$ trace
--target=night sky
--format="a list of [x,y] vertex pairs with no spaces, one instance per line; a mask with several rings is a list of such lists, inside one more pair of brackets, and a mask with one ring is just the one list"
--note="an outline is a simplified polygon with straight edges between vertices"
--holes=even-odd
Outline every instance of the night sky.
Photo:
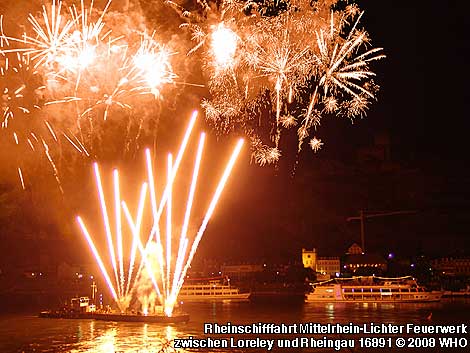
[[[307,147],[296,157],[295,148],[286,148],[284,157],[276,167],[261,167],[251,164],[248,151],[244,151],[204,237],[197,255],[198,261],[213,257],[221,262],[299,261],[302,247],[316,247],[321,255],[342,255],[351,244],[360,241],[359,223],[347,222],[345,218],[358,215],[359,210],[378,211],[414,210],[416,214],[372,219],[366,223],[366,244],[368,251],[387,253],[391,251],[408,256],[424,253],[430,256],[469,254],[470,244],[470,172],[468,164],[469,100],[467,54],[469,50],[468,30],[469,18],[463,1],[429,1],[425,2],[411,1],[357,1],[365,13],[361,24],[369,31],[373,46],[383,47],[387,58],[373,64],[377,75],[376,81],[381,87],[376,103],[372,104],[366,117],[351,123],[348,119],[332,117],[323,121],[317,135],[325,142],[324,148],[314,155]],[[0,180],[2,249],[21,252],[22,256],[6,256],[4,261],[23,261],[28,252],[56,253],[60,250],[80,261],[89,261],[88,250],[76,227],[63,221],[77,209],[69,209],[58,196],[56,212],[42,206],[41,200],[25,208],[31,194],[11,197],[11,183]],[[390,159],[382,163],[362,164],[357,157],[360,150],[373,147],[375,139],[381,136],[390,139]],[[211,159],[224,160],[216,151],[230,148],[234,139],[210,134]],[[16,236],[10,223],[24,218],[25,233],[42,234],[25,246],[24,238]],[[161,136],[165,139],[178,134],[163,122]],[[195,102],[197,94],[188,94],[188,101]],[[280,143],[289,146],[288,133]],[[188,116],[189,109],[181,109],[182,116]],[[76,178],[90,177],[85,171]],[[17,204],[7,204],[13,199]]]

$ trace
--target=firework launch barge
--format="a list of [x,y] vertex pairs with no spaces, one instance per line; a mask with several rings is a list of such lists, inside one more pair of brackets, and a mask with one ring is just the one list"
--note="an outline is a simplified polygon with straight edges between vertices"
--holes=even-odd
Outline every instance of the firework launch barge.
[[52,318],[75,319],[91,319],[104,321],[127,322],[163,323],[166,324],[179,323],[189,322],[189,315],[185,313],[176,314],[170,317],[163,315],[144,315],[130,314],[108,313],[92,313],[86,312],[82,313],[57,311],[43,311],[38,316],[42,318]]
[[107,312],[102,312],[96,311],[94,305],[89,305],[89,297],[72,298],[70,304],[70,305],[57,310],[52,310],[44,311],[39,314],[39,317],[44,318],[78,319],[91,319],[103,321],[128,322],[162,323],[164,324],[179,323],[189,322],[189,316],[187,313],[176,311],[172,316],[168,316],[161,314],[152,314],[148,315],[138,314]]
[[185,313],[178,313],[171,316],[159,315],[145,315],[125,314],[109,313],[111,314],[103,313],[95,313],[92,315],[92,319],[105,321],[128,322],[134,322],[157,323],[162,323],[167,324],[180,323],[189,322],[189,315]]
[[56,311],[43,311],[38,316],[42,318],[52,318],[75,319],[91,319],[104,321],[127,322],[165,323],[183,323],[189,321],[189,315],[185,313],[177,314],[171,317],[163,315],[142,315],[130,314],[108,313],[79,313]]

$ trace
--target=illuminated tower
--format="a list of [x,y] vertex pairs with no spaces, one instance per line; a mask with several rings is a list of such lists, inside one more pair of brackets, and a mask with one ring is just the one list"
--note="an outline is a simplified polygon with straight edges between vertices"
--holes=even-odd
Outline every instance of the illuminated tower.
[[304,248],[302,248],[302,261],[304,268],[310,268],[314,270],[315,272],[316,268],[317,258],[316,249],[314,248],[311,250],[307,250]]

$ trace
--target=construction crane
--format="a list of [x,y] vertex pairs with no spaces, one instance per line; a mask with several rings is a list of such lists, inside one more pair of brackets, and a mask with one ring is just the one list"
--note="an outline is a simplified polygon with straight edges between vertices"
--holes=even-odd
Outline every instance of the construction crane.
[[360,220],[361,238],[361,244],[362,250],[365,254],[365,219],[370,218],[390,216],[408,214],[414,214],[418,212],[416,211],[396,211],[380,212],[376,212],[367,214],[367,211],[361,210],[359,212],[359,216],[353,217],[349,217],[348,216],[347,221]]

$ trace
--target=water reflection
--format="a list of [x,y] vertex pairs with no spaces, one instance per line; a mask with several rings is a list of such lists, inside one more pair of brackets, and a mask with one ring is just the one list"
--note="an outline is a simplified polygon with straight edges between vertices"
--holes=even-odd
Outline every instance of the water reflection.
[[377,320],[381,322],[395,323],[412,322],[421,321],[427,318],[432,311],[442,311],[444,307],[449,304],[444,302],[442,303],[308,303],[304,306],[303,319],[305,321],[326,323],[327,322],[333,322],[344,323],[353,320],[357,323],[365,323]]
[[[167,353],[175,352],[172,343],[174,339],[192,336],[203,337],[204,322],[243,324],[261,322],[292,323],[308,322],[321,323],[347,323],[352,322],[356,324],[373,322],[392,323],[423,323],[432,311],[432,323],[459,323],[467,322],[470,311],[470,301],[420,304],[403,303],[381,304],[351,303],[313,303],[285,305],[258,305],[247,303],[195,303],[187,306],[183,309],[190,314],[190,322],[186,324],[170,325],[162,325],[151,323],[120,323],[86,320],[42,319],[32,316],[19,316],[11,318],[0,317],[0,352],[39,352],[108,353]],[[209,353],[208,349],[200,352]],[[183,349],[177,352],[184,353]]]
[[[100,353],[115,353],[136,352],[143,353],[170,352],[174,351],[173,346],[173,340],[178,336],[183,336],[183,332],[179,331],[174,326],[164,326],[148,324],[144,323],[140,324],[136,323],[110,323],[102,325],[96,322],[88,323],[89,333],[77,337],[78,342],[69,344],[69,348],[63,347],[58,351],[78,353],[89,353],[93,352]],[[82,327],[79,323],[78,327]]]
[[115,345],[117,330],[116,328],[111,328],[107,330],[106,329],[105,333],[100,336],[96,337],[95,341],[96,343],[96,347],[94,347],[93,351],[103,353],[114,352],[117,350]]
[[144,323],[142,327],[143,343],[146,346],[148,343],[148,324],[146,323]]
[[89,325],[89,327],[91,338],[94,338],[95,334],[94,329],[95,322],[94,320],[90,320]]

